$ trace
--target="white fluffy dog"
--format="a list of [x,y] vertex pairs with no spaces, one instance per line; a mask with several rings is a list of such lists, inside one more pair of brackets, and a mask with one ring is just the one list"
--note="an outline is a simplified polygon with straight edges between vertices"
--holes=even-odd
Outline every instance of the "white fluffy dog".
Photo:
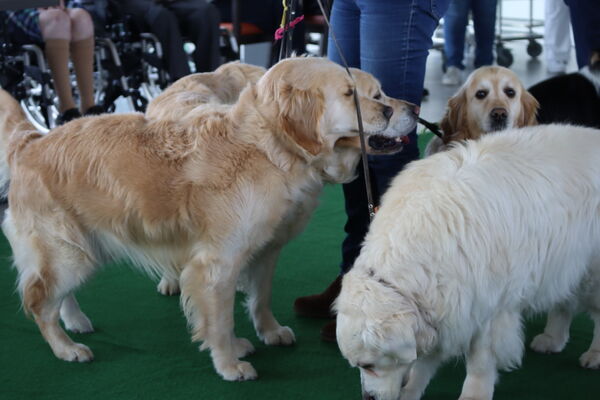
[[536,338],[532,346],[540,351],[559,351],[566,341],[570,316],[577,307],[589,312],[596,325],[591,347],[579,358],[583,367],[600,368],[600,131],[572,126],[550,125],[511,130],[483,137],[411,164],[394,180],[368,233],[363,249],[352,270],[344,277],[342,290],[337,302],[337,339],[342,352],[352,365],[360,367],[363,399],[418,400],[441,362],[455,356],[465,355],[467,374],[459,400],[492,399],[498,370],[519,367],[523,351],[522,314],[527,311],[541,312],[553,309],[546,332]]

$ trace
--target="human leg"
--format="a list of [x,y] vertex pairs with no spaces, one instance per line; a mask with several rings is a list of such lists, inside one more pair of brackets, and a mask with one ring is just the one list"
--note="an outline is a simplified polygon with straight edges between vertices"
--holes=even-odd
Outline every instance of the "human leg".
[[221,63],[221,59],[219,45],[220,32],[219,27],[220,17],[219,12],[216,6],[204,0],[179,0],[167,3],[167,7],[176,15],[183,33],[194,43],[196,47],[193,56],[197,72],[207,72],[214,71]]
[[571,29],[569,9],[563,0],[546,0],[545,4],[544,39],[544,47],[547,70],[552,73],[564,73],[570,57],[571,51]]
[[464,69],[463,63],[465,39],[466,27],[468,22],[470,0],[450,0],[447,11],[444,16],[444,50],[446,58],[446,67],[452,66],[460,69]]
[[474,66],[477,68],[486,65],[490,65],[494,62],[493,52],[493,48],[495,40],[495,29],[497,5],[497,0],[479,0],[470,2],[473,16],[474,30],[476,44]]
[[82,113],[86,113],[89,109],[95,105],[94,97],[93,76],[94,50],[94,27],[93,22],[89,13],[83,9],[79,8],[73,9],[66,9],[71,21],[71,34],[70,51],[80,96],[80,109]]
[[59,100],[59,111],[63,113],[68,110],[76,108],[72,93],[68,63],[69,61],[69,45],[71,38],[71,21],[68,14],[62,10],[58,9],[45,9],[39,11],[39,18],[40,30],[45,43],[45,54],[52,77],[55,90]]
[[187,55],[183,48],[184,42],[179,27],[179,23],[175,14],[160,4],[155,3],[153,0],[124,0],[121,3],[125,12],[131,14],[139,25],[156,35],[162,46],[163,52],[170,77],[173,81],[191,73],[187,61]]

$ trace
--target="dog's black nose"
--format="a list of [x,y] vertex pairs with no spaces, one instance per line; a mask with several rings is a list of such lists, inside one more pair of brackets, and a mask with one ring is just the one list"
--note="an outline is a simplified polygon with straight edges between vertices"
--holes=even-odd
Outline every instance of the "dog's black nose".
[[384,113],[385,118],[389,120],[393,114],[393,108],[389,106],[384,106],[383,111],[383,115]]
[[418,116],[420,112],[420,107],[416,105],[412,105],[412,113],[416,116]]
[[507,119],[508,115],[508,114],[507,110],[503,108],[498,107],[493,109],[492,108],[490,115],[493,120],[498,121],[502,121]]
[[363,393],[362,399],[365,400],[376,400],[376,397],[368,393]]

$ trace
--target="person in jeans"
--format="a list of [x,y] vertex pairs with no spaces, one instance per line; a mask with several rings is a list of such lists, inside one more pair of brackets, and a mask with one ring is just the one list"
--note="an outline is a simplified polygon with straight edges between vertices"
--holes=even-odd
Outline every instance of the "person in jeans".
[[[389,96],[402,99],[419,105],[422,99],[427,56],[432,44],[432,35],[448,4],[448,0],[335,0],[331,13],[331,28],[349,66],[359,68],[372,74],[380,80],[384,92]],[[341,273],[323,293],[296,299],[294,309],[298,315],[317,317],[333,317],[330,312],[331,305],[339,293],[341,286],[341,276],[351,268],[360,251],[362,242],[370,224],[364,178],[360,163],[357,179],[343,186],[347,219],[345,226],[346,236],[342,244]],[[410,141],[401,152],[393,155],[369,156],[369,168],[375,204],[377,203],[395,175],[408,163],[419,158],[416,130],[409,135]],[[335,341],[335,320],[331,320],[321,331],[322,340]],[[344,64],[330,34],[328,48],[328,58],[340,64]]]
[[446,71],[442,78],[442,84],[447,85],[457,85],[461,83],[461,72],[465,67],[463,63],[466,29],[469,19],[469,13],[471,10],[474,28],[475,40],[475,54],[474,67],[477,68],[486,65],[491,65],[494,59],[493,48],[495,37],[495,29],[497,5],[497,0],[451,0],[444,18],[444,48],[446,59]]
[[600,6],[596,0],[564,0],[569,7],[574,38],[577,63],[580,69],[590,64],[593,52],[596,53],[600,52]]

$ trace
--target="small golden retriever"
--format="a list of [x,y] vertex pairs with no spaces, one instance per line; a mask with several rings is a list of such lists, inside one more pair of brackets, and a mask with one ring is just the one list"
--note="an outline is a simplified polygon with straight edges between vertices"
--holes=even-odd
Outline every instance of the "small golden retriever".
[[147,118],[160,119],[178,119],[183,117],[194,107],[201,104],[233,104],[237,101],[242,90],[249,84],[254,84],[263,76],[266,71],[263,67],[256,66],[236,61],[224,64],[213,72],[192,74],[179,79],[171,85],[163,92],[149,103],[145,113]]
[[[234,334],[233,308],[236,285],[247,292],[249,313],[258,335],[267,345],[289,345],[295,341],[292,330],[279,324],[270,310],[271,285],[275,260],[281,246],[293,233],[294,221],[312,207],[323,181],[345,182],[353,178],[360,154],[354,145],[358,134],[354,100],[355,84],[343,68],[323,58],[294,58],[277,63],[254,85],[247,85],[234,105],[207,105],[195,108],[179,120],[148,119],[142,114],[105,115],[78,119],[55,129],[46,136],[33,132],[2,132],[10,171],[9,204],[2,227],[12,247],[24,309],[31,314],[55,355],[63,360],[85,362],[94,358],[89,348],[70,339],[59,324],[59,316],[69,331],[91,332],[92,324],[79,308],[73,293],[105,260],[125,257],[150,274],[180,281],[182,305],[195,341],[203,341],[201,348],[210,350],[215,369],[225,380],[250,380],[258,376],[251,364],[240,359],[254,350],[251,342]],[[395,110],[382,102],[359,94],[365,133],[378,151],[397,151],[403,133],[387,130]],[[392,135],[391,140],[378,140],[380,135]],[[2,102],[0,114],[7,110]]]
[[498,66],[485,66],[473,71],[456,94],[448,100],[446,112],[440,125],[443,133],[443,138],[435,137],[430,141],[425,151],[426,156],[446,149],[451,142],[472,139],[477,139],[484,134],[515,127],[533,126],[537,124],[536,114],[539,106],[537,101],[523,86],[517,75],[509,69]]
[[531,127],[515,128],[458,144],[448,150],[409,164],[392,182],[370,227],[362,249],[352,269],[344,276],[341,292],[336,302],[338,346],[352,366],[359,366],[364,400],[419,400],[440,364],[453,358],[465,357],[467,373],[459,399],[492,400],[499,370],[511,370],[520,365],[524,349],[523,315],[551,310],[547,327],[531,344],[536,351],[551,352],[562,350],[568,338],[569,324],[575,312],[587,310],[595,324],[590,347],[578,360],[584,368],[600,369],[600,190],[600,130],[568,125],[541,125]]

